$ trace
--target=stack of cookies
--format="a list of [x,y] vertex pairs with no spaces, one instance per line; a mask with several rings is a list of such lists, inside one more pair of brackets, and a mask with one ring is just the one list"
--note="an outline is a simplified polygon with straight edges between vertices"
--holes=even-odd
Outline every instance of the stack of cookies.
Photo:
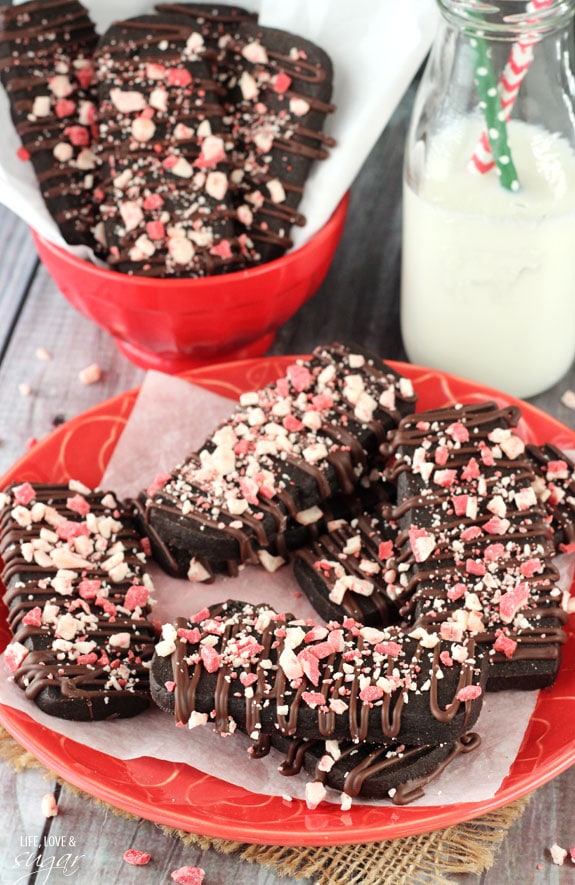
[[407,632],[399,628],[371,629],[349,619],[324,625],[299,620],[266,608],[230,601],[164,627],[152,668],[152,693],[157,705],[174,715],[177,723],[193,728],[211,721],[219,734],[231,734],[238,728],[254,739],[254,755],[261,756],[273,745],[287,753],[283,773],[292,774],[302,766],[315,773],[308,799],[322,797],[325,785],[343,790],[348,799],[358,795],[377,799],[392,794],[400,802],[414,792],[414,779],[420,784],[449,759],[478,746],[478,737],[467,734],[479,716],[487,671],[487,656],[480,653],[471,637],[462,642],[442,640],[437,633]]
[[351,612],[363,622],[377,627],[392,620],[428,629],[432,626],[446,637],[460,638],[471,633],[488,648],[490,659],[488,690],[512,688],[533,689],[552,684],[557,674],[567,618],[553,558],[573,529],[574,498],[558,485],[573,480],[573,470],[558,449],[526,447],[515,429],[521,413],[517,407],[501,409],[490,401],[404,416],[385,449],[391,456],[382,473],[390,486],[396,485],[395,501],[350,520],[340,520],[336,530],[295,553],[295,573],[303,590],[324,617],[337,617]]
[[[572,537],[575,508],[573,464],[555,448],[526,447],[517,430],[521,410],[485,401],[418,413],[410,383],[366,352],[335,346],[317,349],[310,361],[296,362],[274,386],[244,396],[235,414],[216,431],[203,448],[152,486],[142,497],[137,511],[162,558],[194,581],[210,581],[221,571],[233,574],[246,563],[260,563],[272,571],[290,557],[297,581],[324,622],[307,623],[262,607],[233,603],[198,613],[166,626],[152,666],[152,693],[157,703],[190,728],[211,721],[218,732],[244,730],[254,739],[254,756],[275,745],[285,753],[284,774],[303,768],[314,773],[313,790],[335,785],[348,798],[390,795],[399,803],[420,792],[422,784],[457,753],[477,747],[479,738],[470,734],[486,691],[535,689],[551,685],[557,676],[567,620],[554,557]],[[326,516],[325,504],[344,492],[345,505]],[[290,525],[306,513],[307,533],[290,533]]]

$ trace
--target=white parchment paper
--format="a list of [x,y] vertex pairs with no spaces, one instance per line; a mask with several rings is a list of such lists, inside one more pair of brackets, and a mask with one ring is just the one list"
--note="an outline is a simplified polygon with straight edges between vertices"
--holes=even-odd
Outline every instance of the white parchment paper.
[[[293,230],[294,246],[301,245],[323,225],[349,187],[422,61],[433,37],[436,23],[436,0],[355,0],[351,3],[334,0],[247,0],[240,5],[259,13],[262,25],[278,27],[314,41],[327,51],[333,61],[335,74],[333,100],[338,109],[326,123],[326,130],[336,138],[337,145],[326,162],[317,163],[308,181],[301,209],[307,220],[306,227]],[[0,89],[0,201],[21,217],[42,236],[61,245],[65,245],[57,228],[45,208],[30,165],[17,159],[16,153],[20,143],[10,119],[8,103],[4,90]],[[113,20],[152,11],[154,4],[143,0],[83,0],[101,34]],[[66,247],[85,258],[89,252],[82,247]]]
[[[248,741],[241,733],[222,739],[207,726],[190,730],[175,727],[172,717],[153,709],[134,719],[100,723],[69,723],[42,714],[11,681],[3,660],[0,664],[0,703],[26,711],[30,717],[86,746],[108,753],[112,747],[117,758],[152,757],[185,763],[229,782],[262,794],[304,798],[306,777],[286,778],[276,772],[280,756],[274,753],[262,760],[247,758]],[[219,420],[231,413],[231,401],[194,387],[183,380],[151,371],[147,376],[101,486],[114,489],[120,496],[135,494],[160,471],[173,467],[204,440]],[[488,800],[496,793],[518,752],[537,699],[537,692],[507,692],[487,695],[476,729],[483,739],[479,750],[452,763],[443,775],[426,787],[426,796],[414,804],[427,806]],[[153,617],[163,623],[194,612],[214,602],[232,598],[263,602],[300,617],[314,617],[314,612],[299,588],[288,566],[271,576],[258,568],[247,567],[238,578],[220,578],[212,585],[191,584],[166,577],[157,567],[153,570],[156,604]],[[338,801],[338,794],[332,793],[331,801]]]

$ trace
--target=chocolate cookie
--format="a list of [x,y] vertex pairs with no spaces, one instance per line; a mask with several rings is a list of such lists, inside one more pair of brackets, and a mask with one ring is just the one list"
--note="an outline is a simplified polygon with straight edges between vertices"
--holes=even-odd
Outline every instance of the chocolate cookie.
[[50,0],[43,2],[32,1],[16,6],[1,6],[0,11],[0,76],[8,96],[12,119],[22,143],[20,157],[31,161],[47,208],[68,243],[94,245],[91,232],[95,222],[93,198],[97,161],[93,151],[96,117],[96,101],[92,56],[97,40],[95,28],[85,8],[75,0]]
[[537,498],[547,513],[551,523],[554,545],[557,552],[563,552],[575,543],[575,462],[555,445],[548,443],[542,446],[528,445],[525,450],[536,474],[534,487]]
[[225,46],[225,56],[221,64],[231,72],[228,78],[228,98],[233,136],[234,176],[241,200],[237,215],[257,247],[261,262],[280,257],[291,245],[290,228],[294,225],[305,225],[305,219],[298,210],[312,165],[327,158],[336,141],[323,131],[326,117],[336,109],[331,102],[333,75],[331,61],[322,49],[308,40],[280,30],[243,23],[233,31]]
[[480,712],[486,672],[486,657],[479,654],[472,639],[454,644],[422,629],[408,634],[398,629],[379,630],[360,625],[350,619],[325,627],[278,614],[264,606],[251,606],[244,603],[226,603],[165,626],[153,660],[151,676],[152,694],[160,708],[174,713],[176,722],[191,727],[211,721],[216,730],[224,735],[238,727],[256,740],[260,734],[278,731],[286,736],[385,743],[394,740],[407,744],[435,744],[455,740],[472,727]]
[[[381,745],[364,743],[310,740],[303,738],[287,738],[277,732],[270,737],[271,744],[286,755],[279,767],[279,772],[289,777],[297,774],[303,769],[313,776],[314,784],[322,784],[351,798],[360,797],[366,799],[390,799],[395,805],[406,805],[425,794],[425,786],[441,774],[450,763],[461,755],[475,751],[481,743],[479,736],[474,733],[463,735],[454,742],[435,745],[406,746],[396,742]],[[267,751],[256,749],[254,755],[258,757]]]
[[333,524],[328,532],[294,554],[294,574],[315,609],[324,620],[340,619],[348,615],[361,623],[373,626],[385,626],[399,620],[399,601],[402,595],[401,566],[396,545],[397,526],[384,512],[389,509],[387,505],[371,512],[365,512],[350,520],[340,519]]
[[148,618],[152,583],[145,569],[145,557],[139,537],[112,493],[92,492],[78,484],[59,486],[24,483],[10,486],[2,496],[0,531],[4,599],[9,611],[8,622],[14,638],[4,654],[15,682],[45,713],[67,719],[84,720],[134,716],[150,705],[149,670],[156,634]]
[[289,229],[306,223],[298,209],[312,165],[327,158],[335,140],[323,131],[326,119],[336,108],[331,102],[333,83],[332,63],[326,52],[311,41],[285,31],[262,26],[244,10],[224,7],[211,8],[204,4],[160,4],[156,9],[188,15],[206,42],[205,59],[211,64],[213,75],[226,90],[223,99],[229,133],[238,219],[256,247],[257,261],[268,261],[280,256],[292,245]]
[[210,577],[213,572],[224,568],[233,575],[242,563],[259,563],[261,550],[268,552],[272,544],[283,557],[285,534],[289,519],[310,523],[317,508],[337,494],[355,495],[362,477],[368,477],[382,440],[414,402],[412,384],[378,359],[358,349],[349,349],[338,344],[317,349],[310,360],[295,360],[283,378],[261,390],[243,394],[232,417],[215,431],[199,452],[190,456],[184,463],[152,484],[143,498],[145,520],[156,555],[169,564],[175,550],[185,552],[192,578]]
[[[293,516],[288,516],[284,527],[267,546],[256,548],[257,561],[267,572],[272,573],[283,567],[292,557],[293,552],[314,543],[326,533],[337,530],[342,522],[362,513],[368,501],[381,501],[387,492],[381,483],[367,483],[365,488],[362,484],[354,495],[338,494]],[[219,573],[234,573],[240,565],[234,560],[213,561],[205,557],[190,557],[190,549],[182,538],[181,547],[168,541],[168,535],[161,536],[147,520],[145,502],[142,498],[131,502],[135,519],[142,533],[148,536],[155,560],[170,575],[204,583],[213,583]],[[205,539],[200,538],[200,543],[205,543]]]
[[392,445],[397,460],[388,472],[397,479],[398,504],[394,514],[401,528],[408,566],[407,600],[401,613],[409,622],[429,629],[434,625],[443,637],[458,640],[470,634],[489,649],[490,665],[488,689],[539,688],[552,683],[558,671],[567,615],[562,609],[557,570],[551,561],[554,551],[550,527],[533,489],[534,473],[523,442],[514,429],[521,413],[514,407],[500,409],[493,403],[480,403],[421,413],[402,419]]
[[230,183],[231,168],[221,100],[223,90],[212,78],[209,66],[201,58],[205,45],[186,17],[170,15],[146,15],[114,23],[101,39],[96,54],[100,101],[98,154],[103,164],[103,179],[99,192],[101,224],[99,231],[110,264],[122,271],[151,276],[205,276],[243,267],[251,243],[237,233]]
[[171,14],[184,15],[193,21],[195,29],[199,31],[210,46],[216,49],[220,40],[225,39],[228,27],[236,25],[242,22],[257,22],[258,18],[257,13],[248,11],[242,7],[225,4],[221,5],[205,3],[173,3],[168,2],[156,4],[155,9],[161,14]]

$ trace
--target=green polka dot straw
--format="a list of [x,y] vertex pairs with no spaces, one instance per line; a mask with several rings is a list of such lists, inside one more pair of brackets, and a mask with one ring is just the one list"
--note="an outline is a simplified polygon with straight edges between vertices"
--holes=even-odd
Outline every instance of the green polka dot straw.
[[480,107],[484,113],[487,135],[493,158],[498,172],[501,185],[508,190],[517,191],[520,187],[508,140],[507,128],[505,114],[501,104],[497,82],[493,69],[491,58],[491,50],[486,40],[479,36],[473,36],[470,41],[475,54],[474,77],[480,100]]

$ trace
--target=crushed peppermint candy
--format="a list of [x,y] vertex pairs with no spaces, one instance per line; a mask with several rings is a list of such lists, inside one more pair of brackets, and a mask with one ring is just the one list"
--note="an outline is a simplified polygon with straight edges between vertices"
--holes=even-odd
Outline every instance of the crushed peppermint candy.
[[92,363],[80,371],[78,377],[82,384],[89,385],[97,383],[102,379],[103,373],[101,367],[96,363]]
[[147,865],[151,860],[151,854],[142,850],[132,848],[125,851],[123,855],[123,860],[130,865],[138,866]]
[[51,818],[57,816],[59,812],[58,805],[54,793],[48,793],[43,796],[41,804],[42,813],[45,818]]
[[205,872],[204,870],[198,867],[186,865],[179,868],[171,872],[170,877],[177,885],[200,885],[204,882]]
[[[11,623],[14,638],[5,651],[5,660],[17,685],[24,689],[33,688],[37,680],[41,696],[44,678],[81,685],[76,706],[92,705],[91,696],[101,693],[109,703],[108,694],[120,693],[127,696],[140,696],[143,707],[148,705],[149,664],[153,653],[155,630],[147,618],[152,602],[153,585],[147,572],[139,536],[112,493],[89,490],[83,483],[72,480],[66,485],[46,485],[26,482],[9,486],[1,498],[7,528],[15,539],[4,555],[5,598],[10,610],[13,599],[18,601]],[[35,570],[26,577],[24,586],[10,577],[22,573],[22,564],[34,563]],[[31,651],[42,651],[42,666],[32,662]]]
[[568,855],[567,850],[563,848],[556,843],[554,843],[549,849],[552,861],[555,865],[562,866],[564,862]]
[[563,393],[561,397],[561,401],[564,406],[569,409],[575,410],[575,391],[568,389]]

